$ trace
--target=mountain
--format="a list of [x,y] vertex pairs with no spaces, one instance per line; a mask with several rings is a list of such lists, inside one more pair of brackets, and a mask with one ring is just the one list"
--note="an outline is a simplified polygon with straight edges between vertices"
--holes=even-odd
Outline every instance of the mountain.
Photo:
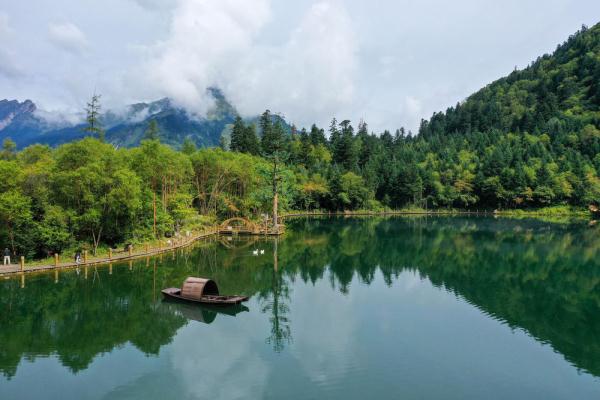
[[[215,105],[202,117],[190,114],[167,98],[148,103],[139,103],[128,106],[124,111],[119,112],[110,110],[101,116],[101,120],[106,133],[106,140],[119,146],[133,146],[139,144],[150,121],[155,119],[160,131],[160,139],[164,143],[179,147],[185,138],[189,137],[199,146],[218,146],[222,132],[226,132],[238,113],[220,91],[214,88],[209,90]],[[66,122],[51,122],[44,118],[32,101],[0,100],[0,141],[9,138],[16,142],[18,147],[22,148],[34,143],[42,143],[54,146],[83,138],[86,134],[83,130],[84,124],[70,124]]]
[[445,113],[434,113],[430,120],[422,122],[420,133],[427,137],[445,134],[498,131],[505,132],[526,132],[534,134],[561,131],[579,132],[587,125],[600,126],[600,23],[591,28],[584,27],[557,48],[552,55],[547,54],[539,58],[524,70],[516,70],[507,76],[488,85],[469,97],[465,101],[447,109]]
[[[434,205],[446,204],[464,207],[474,203],[478,206],[509,208],[564,204],[580,206],[595,203],[600,204],[600,23],[590,28],[584,27],[569,38],[550,55],[543,55],[522,70],[516,70],[504,77],[493,82],[444,112],[434,113],[430,120],[423,120],[418,134],[404,159],[422,167],[423,195],[433,200]],[[421,187],[417,186],[411,193],[417,192],[419,199]],[[412,179],[401,178],[410,184]]]

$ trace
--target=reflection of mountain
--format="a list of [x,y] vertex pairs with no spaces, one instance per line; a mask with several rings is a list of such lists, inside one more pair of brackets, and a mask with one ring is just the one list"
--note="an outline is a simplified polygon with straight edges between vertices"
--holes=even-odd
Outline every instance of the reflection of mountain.
[[311,284],[323,279],[342,293],[351,292],[356,280],[369,285],[379,273],[390,286],[401,273],[410,271],[428,279],[437,287],[456,293],[487,314],[514,328],[522,328],[539,341],[549,344],[575,366],[600,376],[600,299],[600,260],[597,256],[599,240],[597,230],[578,225],[552,225],[537,222],[470,218],[391,218],[290,220],[288,232],[277,248],[278,267],[274,269],[274,241],[261,241],[255,245],[266,250],[264,256],[252,256],[251,248],[213,242],[178,255],[174,261],[167,255],[157,269],[139,260],[130,271],[126,266],[115,268],[112,276],[106,268],[99,268],[98,278],[86,280],[72,272],[62,273],[58,284],[54,284],[52,275],[29,277],[24,289],[20,289],[18,280],[0,281],[0,370],[7,376],[13,376],[22,357],[55,355],[74,372],[85,369],[95,357],[125,343],[131,343],[146,354],[157,354],[189,320],[210,323],[209,330],[232,319],[217,317],[213,310],[160,302],[160,288],[180,285],[188,275],[212,277],[223,292],[255,295],[261,306],[256,308],[267,314],[270,325],[269,342],[275,351],[281,351],[294,333],[290,291],[297,279]]

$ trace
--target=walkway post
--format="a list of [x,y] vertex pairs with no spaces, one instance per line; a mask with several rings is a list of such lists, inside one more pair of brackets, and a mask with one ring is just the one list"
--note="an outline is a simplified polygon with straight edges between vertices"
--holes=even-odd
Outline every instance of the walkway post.
[[84,263],[87,263],[88,259],[87,257],[88,255],[88,251],[86,250],[84,250]]
[[109,248],[108,250],[108,254],[109,260],[112,259],[112,248]]
[[57,267],[58,267],[59,261],[59,257],[58,253],[55,253],[54,256],[54,266]]
[[130,257],[132,254],[132,246],[131,243],[128,247],[128,253]]
[[22,273],[24,270],[24,256],[21,256],[20,259],[20,269]]
[[149,246],[147,242],[145,245],[145,252],[148,253],[149,251]]

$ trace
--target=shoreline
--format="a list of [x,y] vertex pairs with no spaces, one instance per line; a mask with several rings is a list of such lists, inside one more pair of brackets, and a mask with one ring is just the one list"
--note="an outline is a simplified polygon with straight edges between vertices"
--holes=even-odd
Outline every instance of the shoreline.
[[[147,251],[127,253],[123,255],[117,255],[110,257],[97,258],[76,264],[75,262],[58,263],[58,265],[47,264],[26,266],[26,263],[22,270],[20,264],[13,264],[6,266],[0,265],[0,277],[5,277],[28,274],[39,272],[47,272],[55,270],[72,269],[79,267],[83,267],[103,265],[108,265],[119,262],[143,258],[171,252],[183,248],[190,246],[200,240],[209,238],[218,234],[217,229],[212,229],[190,237],[191,238],[184,239],[179,243],[164,247],[152,248]],[[146,245],[142,244],[137,246],[144,249]]]
[[[279,216],[282,221],[288,218],[315,217],[359,217],[412,216],[490,216],[508,218],[528,218],[546,220],[550,218],[563,219],[591,220],[589,213],[585,211],[553,212],[545,212],[541,210],[493,210],[477,210],[473,211],[457,210],[397,210],[375,211],[345,211],[327,212],[323,211],[305,212],[293,212]],[[113,263],[155,256],[190,246],[198,241],[219,235],[218,228],[213,228],[183,240],[177,244],[173,242],[171,246],[150,248],[146,251],[121,254],[108,257],[95,258],[78,264],[74,262],[60,262],[56,264],[42,264],[24,265],[22,269],[19,263],[6,266],[0,265],[0,277],[5,277],[57,270],[103,265],[108,265]],[[138,248],[148,248],[146,244],[138,244]]]
[[517,209],[515,210],[477,210],[473,211],[459,210],[399,210],[377,211],[342,211],[328,212],[322,211],[310,212],[303,212],[297,211],[282,215],[281,219],[298,217],[319,216],[345,216],[349,217],[356,216],[380,216],[403,215],[423,215],[427,216],[456,215],[471,215],[492,216],[512,218],[547,218],[551,217],[562,218],[587,219],[591,219],[590,212],[583,210],[573,210],[557,212],[543,209],[535,210],[525,210]]

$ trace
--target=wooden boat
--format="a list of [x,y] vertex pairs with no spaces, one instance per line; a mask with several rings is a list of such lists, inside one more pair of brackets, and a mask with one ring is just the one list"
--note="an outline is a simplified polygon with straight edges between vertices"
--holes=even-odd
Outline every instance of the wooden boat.
[[162,290],[163,296],[168,298],[204,304],[223,305],[229,305],[238,304],[249,299],[247,296],[240,296],[236,295],[230,296],[226,296],[220,295],[217,285],[213,280],[203,278],[189,277],[184,282],[182,288],[167,288]]

